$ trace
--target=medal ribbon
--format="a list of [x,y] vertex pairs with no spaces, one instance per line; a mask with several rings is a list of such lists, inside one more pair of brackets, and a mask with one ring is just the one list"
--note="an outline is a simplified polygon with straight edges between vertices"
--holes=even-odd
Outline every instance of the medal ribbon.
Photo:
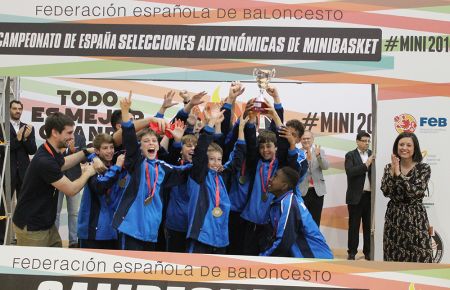
[[244,159],[241,170],[240,176],[245,176],[246,166],[246,160]]
[[147,161],[146,163],[146,180],[148,192],[147,197],[148,199],[149,197],[153,198],[155,191],[159,173],[158,166],[158,164],[155,165],[155,171],[156,171],[153,185],[154,186],[150,187],[150,183],[151,181],[149,171],[149,166]]
[[215,177],[216,189],[216,193],[215,191],[216,195],[215,202],[215,207],[219,207],[220,201],[220,196],[219,179],[217,172]]
[[260,172],[261,186],[263,193],[266,193],[267,191],[268,183],[270,179],[273,167],[273,166],[275,159],[274,159],[270,162],[269,166],[267,180],[265,185],[264,182],[263,169],[264,165],[262,164],[260,168]]

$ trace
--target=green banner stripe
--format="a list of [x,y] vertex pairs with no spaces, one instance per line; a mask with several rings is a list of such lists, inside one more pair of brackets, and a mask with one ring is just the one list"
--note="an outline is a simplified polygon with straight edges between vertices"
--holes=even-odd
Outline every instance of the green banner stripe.
[[450,269],[448,268],[444,269],[437,269],[421,270],[417,270],[401,271],[401,273],[411,274],[413,275],[430,277],[448,280],[450,280]]
[[56,75],[60,76],[70,74],[88,74],[106,72],[152,69],[164,67],[163,66],[133,62],[109,60],[101,60],[99,61],[76,62],[70,63],[61,63],[38,65],[21,66],[11,67],[0,67],[3,75],[16,76],[51,76]]
[[450,12],[450,5],[446,5],[442,6],[439,6],[423,7],[411,9],[413,10],[417,10],[433,12],[445,14],[449,14]]

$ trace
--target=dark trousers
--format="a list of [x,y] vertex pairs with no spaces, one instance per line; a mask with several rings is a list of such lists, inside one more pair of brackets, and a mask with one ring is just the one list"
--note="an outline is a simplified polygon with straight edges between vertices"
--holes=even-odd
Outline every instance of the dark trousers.
[[361,221],[362,219],[363,235],[364,244],[363,247],[363,251],[364,255],[369,256],[370,254],[370,238],[371,216],[371,192],[364,192],[359,203],[355,205],[348,205],[349,217],[348,244],[348,255],[356,255],[358,247],[359,241],[359,232]]
[[113,250],[115,249],[119,249],[118,240],[99,240],[83,239],[79,239],[80,248],[102,249],[109,249]]
[[190,253],[194,253],[213,254],[226,254],[226,247],[214,247],[200,242],[192,239],[189,240],[188,251]]
[[165,221],[161,222],[158,232],[158,239],[156,245],[155,251],[161,252],[165,252],[167,247],[166,243],[165,226]]
[[143,241],[130,236],[122,233],[120,233],[119,236],[120,248],[123,250],[127,250],[148,251],[155,251],[156,247],[156,243]]
[[[16,178],[11,178],[11,200],[14,193],[15,190],[16,192],[16,196],[18,201],[19,199],[21,190],[22,182],[18,176],[14,177]],[[4,219],[0,221],[0,245],[3,245],[4,240],[5,236],[6,226],[6,219]],[[0,216],[4,216],[5,214],[6,200],[2,197],[0,205]],[[3,189],[5,192],[5,183]],[[6,191],[5,193],[5,198],[6,196]],[[0,173],[1,175],[1,170]]]
[[320,228],[321,214],[323,208],[324,196],[319,196],[317,195],[314,187],[309,187],[307,194],[303,197],[305,205],[310,213],[313,219]]
[[244,250],[244,255],[257,256],[266,248],[267,239],[271,237],[267,235],[267,226],[263,225],[259,225],[245,220]]
[[227,250],[227,253],[233,255],[244,255],[244,248],[245,226],[245,220],[240,217],[240,212],[230,211],[229,220],[229,229],[228,227],[230,243]]
[[181,232],[173,230],[166,228],[165,234],[166,236],[166,243],[167,251],[170,252],[176,252],[185,253],[187,250],[187,241],[186,237],[187,233],[185,232]]

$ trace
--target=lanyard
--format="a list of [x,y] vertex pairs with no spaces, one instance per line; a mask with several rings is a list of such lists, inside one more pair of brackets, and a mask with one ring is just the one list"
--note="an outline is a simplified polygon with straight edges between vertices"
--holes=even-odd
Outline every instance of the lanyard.
[[220,196],[219,179],[217,172],[215,178],[216,187],[216,191],[215,194],[216,192],[215,203],[215,207],[219,207],[220,201]]
[[269,166],[267,179],[266,184],[264,184],[263,169],[264,165],[262,164],[260,168],[260,172],[261,186],[263,193],[266,193],[267,191],[268,184],[270,179],[273,167],[273,166],[275,159],[274,159],[270,162]]
[[50,148],[47,142],[47,140],[44,144],[45,149],[47,150],[49,154],[51,154],[53,158],[55,158],[54,154]]
[[146,179],[147,187],[148,191],[147,198],[153,198],[155,191],[159,173],[158,166],[158,164],[155,165],[155,171],[156,171],[153,185],[154,186],[150,187],[150,181],[149,166],[147,161],[146,164]]
[[[55,158],[55,156],[47,142],[47,140],[44,144],[44,146],[47,152],[54,158]],[[57,191],[57,190],[58,189],[54,188],[53,196],[55,196],[55,195]]]

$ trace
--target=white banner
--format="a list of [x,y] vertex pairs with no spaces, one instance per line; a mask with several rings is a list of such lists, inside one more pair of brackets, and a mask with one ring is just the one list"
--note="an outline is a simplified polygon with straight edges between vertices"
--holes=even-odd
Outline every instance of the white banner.
[[423,161],[431,166],[431,176],[428,188],[428,195],[423,199],[430,223],[434,230],[433,243],[434,262],[450,263],[450,256],[448,248],[450,239],[450,228],[447,223],[450,219],[450,213],[448,209],[450,202],[450,196],[448,192],[448,182],[450,175],[450,161],[448,150],[450,143],[450,132],[448,123],[450,118],[450,99],[443,97],[429,97],[431,98],[410,99],[406,102],[402,100],[379,101],[378,110],[377,126],[379,134],[377,140],[377,187],[375,218],[375,244],[379,246],[375,247],[375,260],[383,260],[383,234],[384,216],[388,199],[384,197],[380,189],[384,166],[389,163],[394,141],[398,134],[404,130],[414,131],[418,138],[424,159]]

